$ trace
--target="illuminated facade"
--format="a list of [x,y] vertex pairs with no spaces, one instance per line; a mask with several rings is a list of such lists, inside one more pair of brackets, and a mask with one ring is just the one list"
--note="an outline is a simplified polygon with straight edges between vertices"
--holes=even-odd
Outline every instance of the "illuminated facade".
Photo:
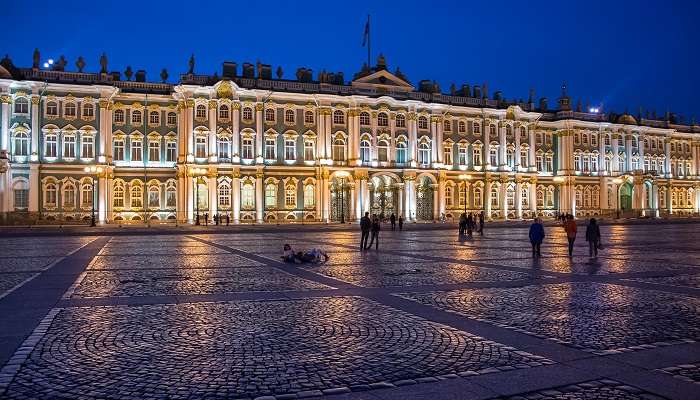
[[0,62],[0,212],[46,220],[79,220],[89,218],[94,200],[99,222],[157,220],[193,222],[197,213],[229,215],[231,222],[332,221],[357,219],[365,212],[402,215],[409,221],[457,217],[462,212],[483,212],[492,219],[516,219],[572,213],[578,216],[621,214],[640,216],[687,215],[700,211],[700,126],[675,124],[672,120],[582,112],[563,91],[555,110],[547,108],[546,101],[506,101],[498,91],[489,99],[484,86],[465,86],[446,95],[434,84],[423,80],[416,89],[400,72],[390,73],[382,56],[374,69],[365,67],[347,84],[341,74],[322,73],[313,81],[310,70],[298,69],[295,80],[272,79],[270,66],[225,63],[222,77],[194,74],[194,59],[178,84],[146,82],[145,73],[137,72],[135,80],[122,80],[119,73],[107,72],[107,58],[100,59],[101,73],[67,72],[63,57],[49,71],[41,68],[35,51],[33,68],[16,68],[8,58]]

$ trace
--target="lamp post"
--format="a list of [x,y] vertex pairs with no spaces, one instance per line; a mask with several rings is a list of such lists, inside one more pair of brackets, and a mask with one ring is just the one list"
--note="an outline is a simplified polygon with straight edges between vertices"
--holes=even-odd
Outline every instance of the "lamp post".
[[344,191],[345,179],[349,176],[349,172],[347,171],[342,170],[336,172],[336,176],[338,176],[339,177],[341,181],[340,186],[340,190],[341,212],[341,216],[340,223],[343,224],[345,223],[344,206]]
[[95,175],[99,175],[103,172],[103,168],[100,166],[87,166],[83,169],[86,173],[91,174],[92,186],[92,203],[91,218],[91,222],[90,227],[96,227],[95,214],[95,196],[96,194]]
[[457,177],[463,182],[464,192],[464,198],[463,196],[464,202],[464,213],[466,216],[467,210],[467,188],[466,181],[472,180],[472,176],[468,174],[461,174]]
[[195,190],[196,214],[196,218],[195,225],[200,225],[199,210],[199,196],[198,194],[200,178],[206,174],[206,169],[202,168],[198,168],[190,168],[190,175],[195,178]]
[[616,219],[620,219],[620,185],[625,181],[621,178],[616,178],[612,180],[616,185]]

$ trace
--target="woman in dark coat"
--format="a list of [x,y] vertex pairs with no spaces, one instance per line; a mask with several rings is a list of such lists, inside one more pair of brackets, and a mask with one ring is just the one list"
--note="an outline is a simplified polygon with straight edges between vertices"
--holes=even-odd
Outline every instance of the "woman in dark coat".
[[545,237],[545,233],[544,228],[539,218],[535,218],[533,222],[530,227],[529,234],[529,238],[531,242],[532,248],[532,253],[533,257],[537,256],[537,257],[541,256],[540,250],[542,241]]

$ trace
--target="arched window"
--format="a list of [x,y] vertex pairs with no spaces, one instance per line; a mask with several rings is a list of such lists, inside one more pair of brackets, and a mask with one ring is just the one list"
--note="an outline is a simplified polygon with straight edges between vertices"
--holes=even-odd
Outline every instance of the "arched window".
[[496,137],[497,134],[496,125],[492,124],[489,127],[489,135],[492,137]]
[[268,183],[265,187],[265,206],[269,208],[272,208],[276,207],[277,199],[277,185],[273,183]]
[[57,205],[57,188],[55,184],[54,183],[50,183],[46,185],[45,190],[44,205],[47,207],[56,207]]
[[14,152],[14,155],[21,156],[28,156],[28,134],[23,131],[22,132],[18,132],[14,134],[14,144],[13,148]]
[[315,205],[315,189],[314,185],[310,184],[308,184],[304,186],[304,207],[307,208],[314,207]]
[[131,115],[131,119],[132,125],[141,124],[142,122],[142,114],[140,110],[132,110]]
[[399,163],[406,163],[406,161],[407,155],[406,157],[407,147],[406,142],[402,141],[398,141],[396,144],[396,162]]
[[431,161],[431,149],[429,144],[425,142],[421,143],[420,142],[419,148],[418,161],[420,164],[425,166],[430,165]]
[[125,121],[125,114],[124,110],[119,109],[114,111],[114,115],[113,120],[114,118],[114,123],[119,124],[123,124]]
[[276,111],[274,108],[266,108],[265,111],[265,121],[268,122],[273,122],[275,121],[275,117]]
[[378,114],[377,118],[377,122],[378,126],[383,127],[387,127],[388,125],[388,116],[386,113],[382,112]]
[[28,204],[29,186],[27,181],[23,180],[17,180],[13,185],[13,206],[15,210],[25,210],[28,208]]
[[581,189],[579,188],[578,187],[575,191],[575,204],[578,208],[579,206],[583,207],[583,193]]
[[139,185],[134,185],[131,187],[130,196],[130,202],[131,200],[130,207],[133,208],[142,208],[143,206],[143,191],[141,186]]
[[167,115],[167,119],[166,121],[167,125],[171,126],[175,126],[177,122],[177,117],[176,113],[173,112],[169,112]]
[[483,207],[483,189],[478,186],[474,188],[474,207],[478,209],[484,208]]
[[520,166],[523,167],[528,167],[529,165],[529,150],[527,147],[521,146],[520,153]]
[[515,192],[514,187],[509,185],[506,189],[506,202],[508,209],[513,209],[515,206],[515,197],[516,193]]
[[288,207],[296,207],[296,186],[292,184],[288,184],[285,188],[285,206]]
[[167,187],[166,190],[166,207],[171,208],[175,208],[177,203],[177,195],[176,188],[174,183],[170,182]]
[[251,209],[255,207],[255,203],[254,198],[255,192],[253,184],[249,183],[244,183],[241,188],[241,206],[245,209]]
[[66,103],[64,106],[64,116],[67,117],[75,117],[77,113],[77,108],[75,103],[69,102],[71,103]]
[[333,123],[336,124],[344,124],[345,122],[345,116],[343,112],[339,110],[335,110],[333,113]]
[[332,148],[333,152],[333,161],[345,161],[346,157],[346,148],[345,139],[339,137],[334,140]]
[[[49,101],[47,104],[46,108],[46,112],[47,116],[54,117],[58,116],[58,103],[54,101]],[[116,113],[115,111],[115,115],[116,117]],[[121,110],[116,110],[119,111]]]
[[156,111],[151,111],[149,114],[149,124],[154,125],[159,125],[160,123],[160,112]]
[[529,191],[527,185],[523,185],[521,188],[520,198],[521,204],[523,208],[529,208]]
[[253,118],[253,112],[251,107],[244,107],[242,110],[242,119],[248,121],[252,120]]
[[361,112],[360,115],[360,125],[367,126],[371,125],[370,124],[370,114],[367,112]]
[[428,121],[427,117],[423,116],[420,116],[418,119],[418,128],[421,129],[428,129]]
[[63,201],[63,206],[67,208],[74,208],[76,205],[76,189],[74,185],[70,182],[64,184],[62,193]]
[[458,124],[458,133],[466,133],[466,123],[463,121],[459,121]]
[[606,146],[610,146],[611,144],[611,138],[610,134],[606,134],[605,136],[604,145]]
[[313,111],[309,110],[306,110],[304,113],[304,123],[307,124],[313,124],[314,122],[314,115]]
[[219,108],[219,119],[224,121],[229,120],[230,116],[230,110],[228,105],[224,104],[221,104]]
[[362,139],[360,143],[360,157],[363,162],[369,162],[370,160],[370,141],[367,139]]
[[396,117],[395,122],[396,120],[396,127],[401,128],[405,128],[406,124],[405,114],[397,114]]
[[544,191],[540,189],[538,189],[536,195],[536,206],[540,208],[543,208],[545,203],[544,204],[545,200]]
[[480,128],[480,124],[478,122],[474,122],[473,125],[473,133],[475,134],[479,134],[481,133]]
[[230,195],[231,189],[228,183],[222,183],[218,189],[218,201],[219,207],[224,208],[229,208],[231,205],[231,199]]
[[451,186],[446,186],[445,189],[445,200],[446,208],[452,208],[453,206],[453,187]]
[[160,208],[160,190],[158,186],[154,185],[153,185],[148,188],[148,207],[151,208]]
[[88,118],[90,118],[94,117],[94,105],[90,103],[84,103],[82,107],[82,113],[83,117]]
[[546,196],[546,203],[547,207],[551,207],[550,208],[554,206],[554,188],[551,187],[547,189]]
[[510,125],[506,125],[506,135],[509,139],[510,138],[513,136],[513,130],[511,126]]
[[598,136],[596,134],[592,133],[590,137],[590,141],[592,146],[598,146]]
[[19,114],[27,114],[29,111],[28,101],[27,98],[23,97],[19,97],[15,100],[14,107],[14,113]]
[[591,206],[591,193],[589,189],[587,188],[584,192],[583,203],[583,207],[586,208],[590,208]]
[[294,110],[290,109],[286,109],[288,110],[285,110],[284,119],[285,123],[291,124],[295,123],[295,114]]
[[452,123],[450,120],[446,119],[443,122],[443,130],[446,132],[450,132],[452,127]]
[[508,166],[512,169],[514,168],[515,164],[515,152],[513,148],[507,148],[506,151],[506,161]]
[[383,162],[389,161],[388,160],[389,143],[385,140],[380,140],[377,145],[377,155],[378,161]]
[[117,208],[121,208],[124,207],[124,188],[122,184],[115,184],[114,188],[113,189],[113,206]]
[[207,115],[206,106],[202,104],[200,104],[196,106],[195,113],[196,118],[201,119],[206,119]]
[[527,139],[527,131],[525,127],[523,126],[521,126],[520,129],[520,137],[521,141]]

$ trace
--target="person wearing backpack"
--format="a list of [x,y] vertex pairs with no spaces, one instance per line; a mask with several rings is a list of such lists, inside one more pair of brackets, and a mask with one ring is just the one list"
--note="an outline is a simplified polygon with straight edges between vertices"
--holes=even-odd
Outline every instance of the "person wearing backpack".
[[600,244],[601,236],[600,229],[598,224],[595,218],[591,218],[587,227],[586,232],[586,240],[589,244],[589,257],[597,257]]
[[375,238],[376,240],[376,248],[378,251],[379,239],[380,223],[380,219],[376,216],[375,216],[372,222],[371,227],[371,237],[369,245],[366,249],[370,249],[375,242]]

